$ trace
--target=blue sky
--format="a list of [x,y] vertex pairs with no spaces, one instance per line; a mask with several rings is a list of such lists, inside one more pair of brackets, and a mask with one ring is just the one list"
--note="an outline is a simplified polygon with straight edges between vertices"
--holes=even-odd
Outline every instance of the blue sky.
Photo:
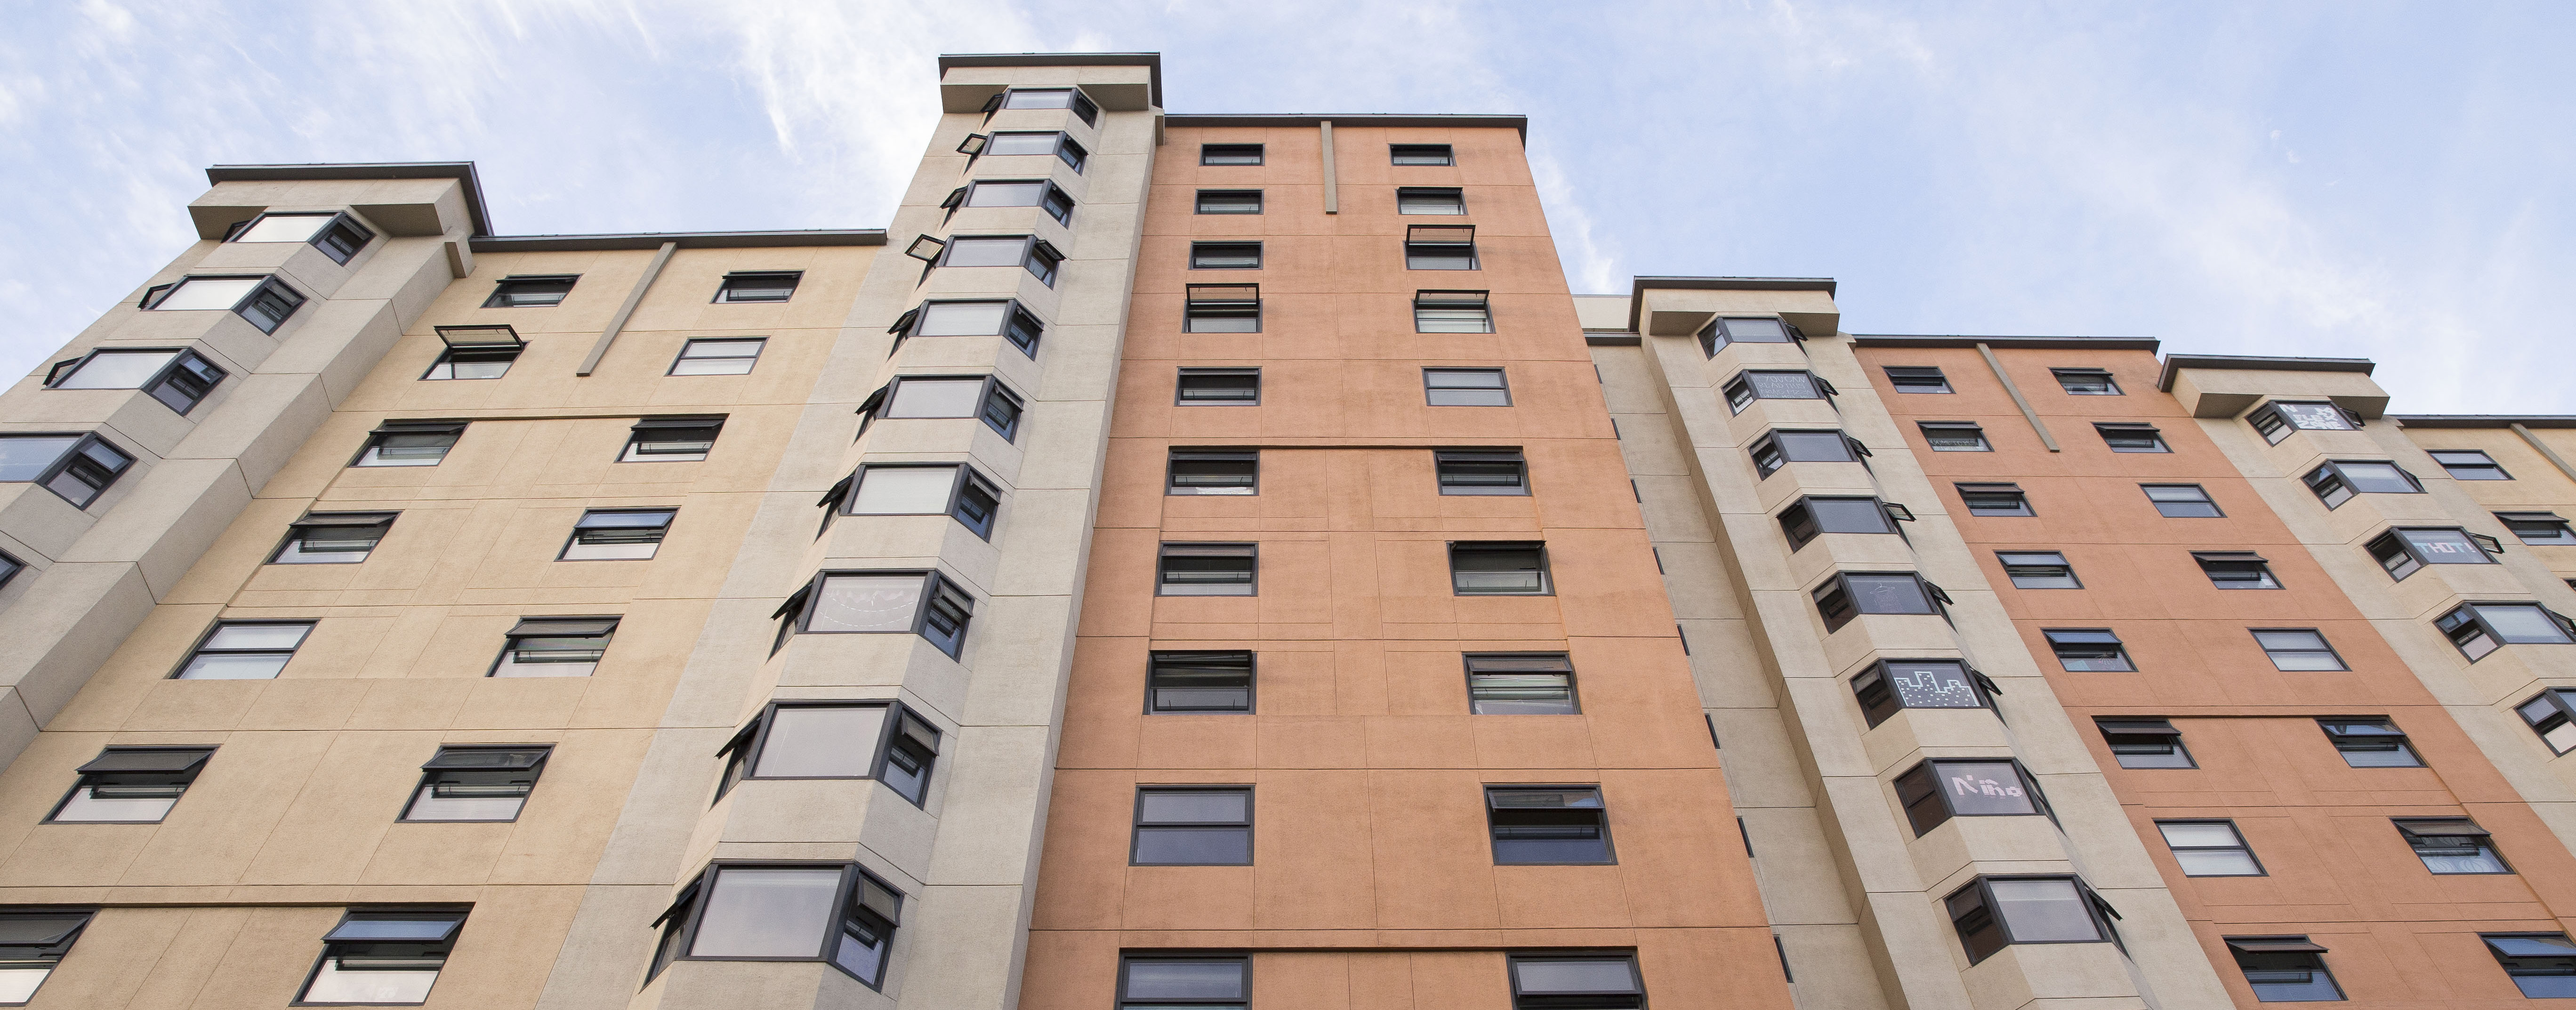
[[119,2],[18,6],[0,46],[0,176],[9,182],[0,255],[0,367],[28,370],[192,239],[183,209],[213,162],[476,160],[503,233],[882,227],[937,113],[933,59],[938,52],[1162,51],[1170,112],[1523,113],[1551,225],[1576,292],[1624,292],[1631,274],[1834,276],[1853,332],[2152,335],[2170,351],[2373,357],[2401,412],[2576,413],[2566,292],[2576,287],[2576,4],[2265,4],[1319,3],[845,4]]

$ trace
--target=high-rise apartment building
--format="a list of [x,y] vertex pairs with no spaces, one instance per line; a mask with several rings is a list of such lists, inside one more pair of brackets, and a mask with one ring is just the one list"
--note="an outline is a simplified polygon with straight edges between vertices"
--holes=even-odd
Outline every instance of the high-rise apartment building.
[[1625,296],[1568,292],[1512,115],[1167,115],[1156,56],[947,56],[939,127],[884,230],[500,237],[470,164],[220,166],[187,211],[201,239],[0,398],[0,757],[0,1006],[218,1009],[349,1004],[586,1010],[753,1008],[1420,1010],[2206,1008],[2301,1000],[2469,1008],[2576,996],[2576,954],[2558,903],[2576,899],[2576,595],[2576,418],[2393,415],[2365,360],[2165,355],[2152,339],[1852,335],[1828,279],[1640,277]]

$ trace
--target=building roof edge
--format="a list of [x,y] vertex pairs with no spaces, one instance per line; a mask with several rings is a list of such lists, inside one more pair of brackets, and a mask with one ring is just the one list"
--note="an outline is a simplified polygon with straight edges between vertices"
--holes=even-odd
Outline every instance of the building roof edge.
[[234,181],[373,180],[396,179],[451,178],[461,182],[467,209],[477,236],[491,234],[492,230],[475,161],[454,162],[257,164],[213,165],[205,170],[210,184]]
[[2167,355],[2158,380],[2158,390],[2169,392],[2179,370],[2185,368],[2335,372],[2356,372],[2367,375],[2372,373],[2376,364],[2368,359],[2184,354]]
[[1630,295],[1629,330],[1643,332],[1639,325],[1643,292],[1650,288],[1693,290],[1723,290],[1822,291],[1832,298],[1837,292],[1838,284],[1833,278],[1633,276]]
[[1030,53],[1008,54],[943,54],[938,57],[937,65],[943,77],[950,67],[1124,66],[1144,66],[1149,68],[1149,89],[1151,102],[1157,109],[1164,106],[1160,52],[1127,52],[1123,53]]
[[2387,418],[2396,421],[2401,428],[2506,428],[2515,425],[2537,428],[2576,428],[2576,415],[2405,415],[2389,414]]
[[671,233],[576,234],[572,235],[476,236],[470,241],[473,252],[503,252],[653,250],[668,241],[683,249],[789,247],[798,246],[884,246],[887,232],[876,229],[818,229],[810,230]]

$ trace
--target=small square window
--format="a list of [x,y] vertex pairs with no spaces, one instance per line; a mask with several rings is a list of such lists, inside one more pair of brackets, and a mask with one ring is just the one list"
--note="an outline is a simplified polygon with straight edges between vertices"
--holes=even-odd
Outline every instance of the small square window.
[[1390,144],[1391,164],[1403,166],[1450,166],[1455,164],[1452,144]]
[[1453,187],[1399,187],[1397,191],[1397,212],[1401,215],[1466,215],[1462,189]]
[[437,466],[457,443],[466,427],[463,422],[387,422],[372,431],[360,453],[351,465],[356,467]]
[[86,509],[133,465],[134,457],[94,434],[56,434],[0,435],[0,482],[31,482],[40,484],[78,508]]
[[1146,704],[1146,714],[1249,714],[1254,712],[1256,655],[1248,651],[1160,651],[1150,654]]
[[2330,510],[2338,507],[2359,493],[2422,493],[2421,485],[2409,474],[2389,461],[2346,461],[2338,460],[2322,464],[2307,474],[2303,480]]
[[2071,672],[2126,672],[2136,670],[2122,644],[2113,632],[2101,629],[2057,629],[2042,632],[2064,669]]
[[2198,767],[2185,747],[2182,736],[2168,719],[2096,719],[2096,726],[2120,767],[2127,769],[2189,769]]
[[782,622],[772,651],[779,649],[795,633],[918,634],[952,658],[959,658],[975,600],[951,581],[936,571],[820,571],[806,587],[791,595],[772,616]]
[[1254,495],[1258,493],[1258,451],[1223,451],[1172,449],[1169,456],[1167,495]]
[[222,621],[212,626],[171,678],[193,680],[256,680],[277,678],[316,624],[310,621]]
[[325,949],[296,1000],[296,1005],[418,1005],[426,1001],[449,955],[468,912],[412,909],[382,911],[350,909],[339,924],[323,938]]
[[1990,452],[1992,448],[1980,425],[1974,422],[1918,422],[1918,427],[1930,449],[1937,452]]
[[2555,754],[2563,754],[2576,749],[2576,688],[2551,688],[2517,706],[2516,711]]
[[1638,1010],[1646,1006],[1646,996],[1633,955],[1544,954],[1513,954],[1508,959],[1514,1010]]
[[1787,344],[1804,339],[1803,335],[1778,317],[1720,317],[1713,320],[1697,335],[1705,353],[1711,357],[1726,346],[1737,343]]
[[49,370],[45,389],[140,389],[175,412],[185,416],[230,374],[192,350],[118,350],[97,350],[77,359],[58,363]]
[[2311,942],[2303,936],[2225,937],[2233,958],[2259,1002],[2341,1001],[2346,999],[2321,958],[2327,949]]
[[2142,490],[2161,516],[2171,518],[2223,518],[2223,514],[2200,485],[2141,485]]
[[2320,671],[2344,671],[2349,669],[2321,633],[2311,629],[2250,629],[2253,636],[2278,670],[2289,672]]
[[1187,286],[1183,332],[1200,333],[1255,333],[1261,331],[1262,303],[1258,284],[1193,284]]
[[1562,653],[1465,653],[1471,715],[1563,715],[1580,714],[1569,657]]
[[676,376],[738,375],[751,373],[765,346],[766,338],[711,338],[688,340],[666,374]]
[[407,822],[515,822],[541,774],[551,746],[451,746],[439,748],[435,756],[422,766],[423,776],[400,820]]
[[1553,595],[1543,542],[1452,541],[1449,547],[1454,595]]
[[1242,956],[1173,955],[1166,956],[1127,955],[1121,958],[1118,1010],[1225,1010],[1249,1006],[1248,963]]
[[2282,589],[2281,585],[2270,570],[2266,559],[2252,552],[2236,551],[2193,551],[2191,556],[2217,589]]
[[1263,213],[1263,193],[1259,190],[1199,190],[1196,194],[1195,212],[1202,215],[1231,214],[1257,215]]
[[2355,430],[2360,426],[2358,416],[2331,403],[2272,402],[2248,416],[2249,421],[2268,442],[2276,445],[2296,430]]
[[1427,368],[1423,369],[1427,406],[1479,406],[1506,407],[1511,405],[1505,370],[1501,368]]
[[1422,290],[1415,293],[1414,313],[1418,333],[1493,333],[1495,328],[1486,291]]
[[1403,249],[1407,270],[1479,270],[1473,225],[1413,225],[1408,227]]
[[345,265],[376,236],[347,213],[264,214],[242,226],[227,241],[241,243],[304,243],[312,245],[336,263]]
[[2156,821],[2159,830],[2185,876],[2263,876],[2267,875],[2231,821]]
[[2076,877],[1980,877],[1947,897],[1944,903],[1972,965],[2013,944],[2104,942],[2119,943],[2110,922],[2117,914]]
[[2441,875],[2470,874],[2507,874],[2513,872],[2500,857],[2488,832],[2467,818],[2394,818],[2393,822],[2403,838],[2430,872]]
[[487,676],[507,678],[549,677],[587,677],[594,673],[613,637],[620,618],[607,617],[524,617],[505,633],[505,645]]
[[2511,476],[2485,452],[2465,450],[2434,450],[2428,454],[2455,480],[2513,480]]
[[1870,454],[1865,447],[1838,430],[1772,430],[1757,439],[1747,448],[1759,477],[1765,479],[1791,463],[1810,462],[1858,462]]
[[1182,406],[1207,406],[1258,405],[1260,401],[1260,368],[1192,368],[1178,368],[1176,384],[1176,404]]
[[1945,607],[1950,601],[1941,589],[1913,573],[1837,573],[1811,592],[1828,633],[1839,630],[1861,614],[1946,616]]
[[95,909],[54,906],[0,907],[0,1005],[22,1005],[30,1002],[55,967],[65,957],[95,913]]
[[1157,596],[1257,596],[1257,545],[1250,543],[1190,543],[1162,543],[1159,554]]
[[2051,812],[2034,779],[2015,760],[1927,760],[1893,780],[1893,786],[1918,838],[1956,816],[1994,816],[2047,815]]
[[1498,865],[1590,865],[1615,864],[1603,800],[1598,786],[1532,787],[1489,787],[1485,790],[1494,863]]
[[2402,580],[2428,564],[2492,564],[2502,548],[2495,538],[2455,528],[2398,528],[2369,541],[2366,549],[2394,579]]
[[2016,484],[2002,483],[1961,483],[1954,486],[1970,516],[2007,517],[2026,517],[2036,515],[2024,492]]
[[2514,934],[2480,934],[2485,945],[2526,998],[2576,998],[2576,945],[2563,933],[2518,933]]
[[789,301],[801,281],[802,271],[763,271],[759,272],[731,272],[726,275],[712,301],[716,303],[781,303]]
[[73,788],[46,819],[48,823],[160,823],[198,776],[216,749],[212,747],[112,747],[105,748],[96,759],[75,769],[80,777]]
[[1440,495],[1529,495],[1527,463],[1520,451],[1436,451],[1434,455],[1436,479]]
[[268,561],[272,564],[352,564],[365,562],[388,531],[399,513],[311,513],[290,525],[288,536]]
[[2553,512],[2499,512],[2494,514],[2499,521],[2523,543],[2531,545],[2576,545],[2576,530],[2571,530],[2568,521]]
[[1954,392],[1939,367],[1921,366],[1886,366],[1883,370],[1895,392],[1914,394],[1948,394]]
[[1997,552],[1997,558],[2013,586],[2022,589],[2079,589],[2083,587],[2061,552]]
[[273,276],[208,276],[184,278],[180,281],[148,288],[139,307],[156,311],[230,310],[264,333],[273,333],[306,301],[306,297]]
[[709,416],[673,416],[644,418],[632,427],[631,434],[618,462],[704,461],[717,440],[724,421],[723,415]]
[[1078,88],[1056,88],[1022,89],[1014,88],[995,98],[998,103],[991,108],[1022,109],[1066,109],[1087,125],[1095,125],[1099,110],[1097,105]]
[[513,275],[501,278],[482,306],[488,308],[558,307],[578,281],[578,275]]
[[570,561],[597,560],[645,560],[654,558],[677,511],[672,509],[610,509],[585,511],[557,560]]
[[1903,708],[1993,708],[1997,690],[1986,676],[1956,659],[1880,660],[1853,678],[1851,685],[1870,727],[1874,728]]
[[2167,453],[2171,451],[2156,428],[2151,425],[2136,423],[2096,423],[2094,427],[2110,449],[2118,453]]
[[2472,602],[2460,605],[2438,619],[2436,625],[2472,663],[2479,660],[2506,644],[2567,644],[2571,642],[2568,619],[2536,603],[2497,602],[2487,603]]
[[2424,767],[2423,762],[2412,748],[2405,733],[2387,719],[2337,719],[2318,719],[2322,730],[2348,766],[2355,768],[2394,768]]
[[1796,500],[1776,517],[1794,551],[1799,550],[1822,534],[1897,534],[1896,520],[1900,517],[1910,518],[1911,513],[1902,506],[1891,506],[1869,497],[1824,497],[1808,496]]
[[1733,411],[1739,413],[1758,399],[1829,399],[1839,392],[1830,383],[1805,371],[1784,370],[1740,371],[1722,386],[1722,391]]
[[2072,395],[2124,395],[2109,371],[2101,369],[2085,368],[2052,368],[2051,372],[2066,393]]
[[1253,864],[1251,787],[1144,787],[1138,788],[1134,833],[1131,848],[1131,865],[1249,865]]
[[1264,164],[1264,145],[1256,143],[1201,144],[1200,165],[1255,166]]
[[1261,269],[1263,265],[1263,245],[1259,242],[1193,242],[1191,248],[1190,269]]

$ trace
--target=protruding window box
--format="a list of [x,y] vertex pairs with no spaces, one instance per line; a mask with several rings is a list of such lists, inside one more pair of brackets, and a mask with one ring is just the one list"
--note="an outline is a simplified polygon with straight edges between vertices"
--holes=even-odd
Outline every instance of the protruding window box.
[[2120,943],[2113,923],[2119,914],[2078,878],[2070,876],[2017,876],[1982,876],[1947,896],[1944,903],[1971,964],[1979,963],[2013,944]]
[[2018,761],[2008,758],[1930,760],[1921,763],[1892,781],[1897,795],[1917,838],[1957,817],[2037,815],[2054,816],[2034,777]]
[[1719,317],[1712,321],[1696,335],[1706,355],[1713,358],[1722,350],[1734,344],[1768,344],[1791,345],[1805,341],[1805,336],[1785,320],[1775,317]]
[[2275,402],[2267,404],[2248,415],[2248,421],[2269,444],[2278,445],[2297,430],[2347,431],[2358,430],[2362,422],[2358,415],[2329,402]]
[[140,389],[176,413],[187,415],[230,374],[193,350],[102,348],[78,358],[55,363],[48,372],[44,388],[56,390]]
[[772,616],[781,622],[772,651],[784,647],[792,636],[807,634],[916,634],[953,658],[960,657],[975,599],[938,571],[820,571],[809,584],[791,595]]
[[297,243],[310,245],[336,264],[345,265],[374,239],[375,233],[346,212],[321,212],[317,213],[265,213],[236,227],[226,238],[227,243]]
[[1746,370],[1735,375],[1720,387],[1732,412],[1740,414],[1758,400],[1821,400],[1831,407],[1831,398],[1839,393],[1831,383],[1803,370]]
[[924,235],[916,238],[905,254],[926,262],[923,278],[935,268],[992,267],[1021,267],[1047,287],[1053,287],[1065,255],[1044,239],[1029,235],[1007,236],[959,236],[943,240]]
[[2437,619],[2434,624],[2472,664],[2510,644],[2569,644],[2576,641],[2576,622],[2535,602],[2465,602]]
[[1756,439],[1747,449],[1759,478],[1766,479],[1791,463],[1862,462],[1872,455],[1865,445],[1836,429],[1810,430],[1775,429]]
[[998,131],[989,135],[971,134],[960,143],[957,150],[970,156],[969,167],[977,157],[1042,156],[1053,155],[1079,175],[1087,164],[1088,151],[1062,131],[1030,132]]
[[1007,441],[1015,441],[1025,401],[993,375],[918,375],[899,376],[869,395],[856,411],[862,417],[861,434],[878,421],[898,419],[981,419],[986,426]]
[[2494,558],[2503,554],[2503,546],[2498,538],[2454,528],[2396,528],[2368,542],[2365,549],[2395,579],[2401,581],[2428,565],[2484,565],[2496,563]]
[[1858,704],[1870,728],[1875,728],[1904,709],[1997,709],[1995,697],[2001,690],[1984,674],[1958,659],[1887,659],[1874,663],[1852,679],[1851,684]]
[[834,513],[847,516],[948,515],[980,538],[990,540],[1002,496],[999,487],[969,464],[864,464],[850,477],[838,481],[819,504]]
[[1906,506],[1864,497],[1810,497],[1799,498],[1779,514],[1778,519],[1793,551],[1801,550],[1824,533],[1902,535],[1895,523],[1901,521],[1912,521],[1914,517]]
[[135,457],[93,433],[12,433],[0,436],[0,482],[31,482],[42,486],[77,508],[86,510],[134,464]]
[[718,800],[744,780],[813,780],[836,779],[877,780],[916,807],[924,805],[943,734],[918,713],[895,701],[796,700],[773,701],[733,736],[715,755],[726,762],[718,782]]
[[1036,357],[1046,325],[1023,304],[1013,299],[992,300],[930,300],[900,316],[888,331],[896,338],[890,354],[901,350],[905,341],[915,337],[953,337],[1000,336],[1029,359]]
[[1920,615],[1947,618],[1947,607],[1951,602],[1942,589],[1912,572],[1838,572],[1811,592],[1828,633],[1838,631],[1862,615]]
[[859,866],[848,863],[809,863],[715,862],[682,889],[673,904],[650,925],[662,933],[645,980],[649,986],[678,961],[822,962],[873,989],[881,985],[893,936],[899,925],[904,895]]
[[243,276],[189,276],[180,281],[149,287],[138,307],[156,311],[229,310],[265,334],[272,334],[306,302],[306,296],[273,276],[259,275]]

